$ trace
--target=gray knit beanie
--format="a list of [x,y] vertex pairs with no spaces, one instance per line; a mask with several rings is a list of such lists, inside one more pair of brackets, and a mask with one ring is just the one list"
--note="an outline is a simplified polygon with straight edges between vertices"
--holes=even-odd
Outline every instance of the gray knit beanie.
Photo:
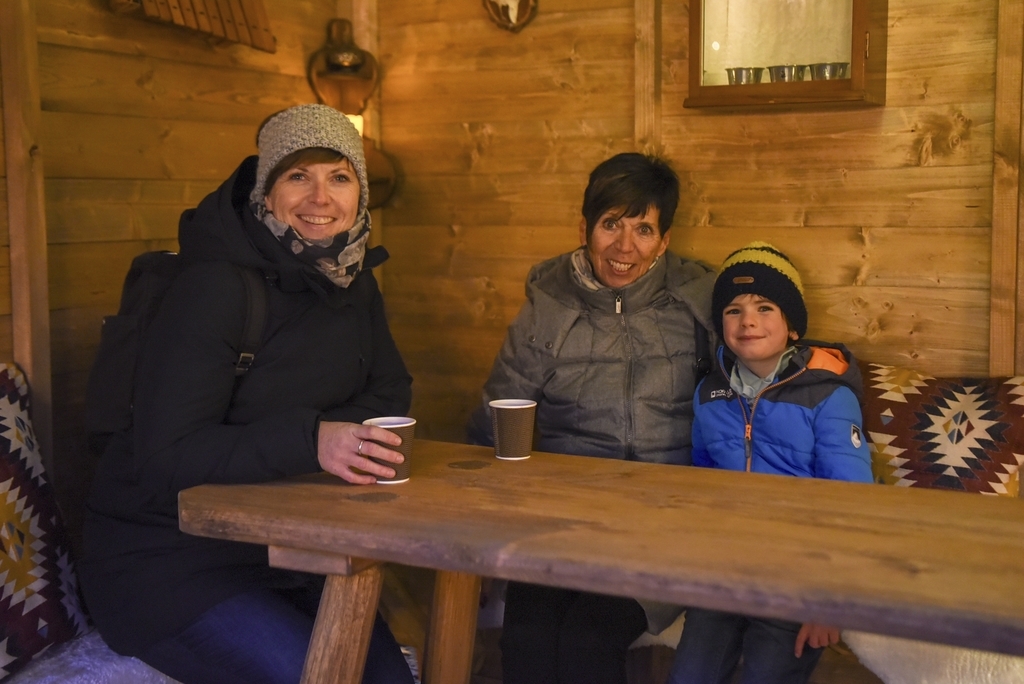
[[342,112],[324,104],[306,104],[292,107],[275,114],[265,122],[258,134],[259,159],[255,186],[250,196],[254,203],[262,205],[267,190],[264,186],[271,170],[287,155],[305,148],[324,148],[337,151],[350,161],[356,172],[360,187],[359,217],[363,215],[368,206],[369,190],[362,140],[355,127]]

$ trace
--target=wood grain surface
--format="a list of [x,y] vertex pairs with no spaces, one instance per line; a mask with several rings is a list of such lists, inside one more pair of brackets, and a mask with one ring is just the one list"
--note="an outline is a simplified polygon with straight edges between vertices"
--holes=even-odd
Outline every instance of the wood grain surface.
[[411,481],[400,486],[353,487],[332,476],[321,475],[258,485],[206,485],[180,493],[180,528],[193,534],[337,553],[447,571],[498,577],[796,620],[816,621],[848,628],[1024,655],[1024,501],[964,494],[656,465],[538,453],[524,462],[498,462],[489,448],[416,440]]
[[426,644],[424,681],[428,683],[451,684],[469,684],[469,677],[472,670],[481,581],[478,575],[459,572],[439,571],[436,576],[429,628]]
[[357,574],[349,576],[331,575],[327,577],[302,675],[301,684],[359,684],[362,680],[366,654],[370,641],[383,580],[381,567],[373,566]]

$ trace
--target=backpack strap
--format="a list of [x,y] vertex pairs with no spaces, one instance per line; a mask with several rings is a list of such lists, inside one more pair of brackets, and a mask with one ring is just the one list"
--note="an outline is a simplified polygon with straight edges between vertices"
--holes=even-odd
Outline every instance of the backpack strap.
[[242,338],[238,348],[239,356],[235,368],[235,377],[243,375],[248,371],[254,360],[255,354],[260,345],[267,316],[268,303],[266,279],[262,274],[251,268],[243,266],[237,266],[245,288],[247,301],[247,309]]
[[694,372],[695,386],[711,371],[712,365],[712,358],[708,330],[694,316],[694,329],[695,351]]

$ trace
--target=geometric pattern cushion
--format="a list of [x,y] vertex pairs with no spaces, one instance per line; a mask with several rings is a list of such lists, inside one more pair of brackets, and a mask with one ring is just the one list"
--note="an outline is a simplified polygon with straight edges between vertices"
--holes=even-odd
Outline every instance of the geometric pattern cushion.
[[13,364],[0,364],[0,680],[22,668],[34,657],[51,646],[85,632],[88,624],[79,601],[76,581],[67,539],[52,491],[43,468],[39,450],[29,419],[29,392],[24,374]]
[[1024,376],[1005,378],[935,378],[906,368],[871,364],[864,370],[864,425],[871,451],[875,481],[899,486],[937,488],[1015,497],[1020,493],[1020,468],[1024,460]]

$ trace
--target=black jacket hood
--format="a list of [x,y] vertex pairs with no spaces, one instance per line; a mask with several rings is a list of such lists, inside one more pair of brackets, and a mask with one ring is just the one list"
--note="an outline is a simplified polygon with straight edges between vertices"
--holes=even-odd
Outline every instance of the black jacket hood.
[[[250,208],[249,196],[255,184],[258,156],[250,156],[244,160],[232,175],[213,192],[204,198],[197,207],[183,212],[179,224],[179,246],[182,259],[186,265],[206,261],[225,261],[254,268],[263,272],[266,276],[278,281],[283,290],[292,291],[312,289],[331,301],[344,292],[314,268],[294,257],[255,215]],[[388,255],[383,246],[366,249],[362,271],[366,271],[384,262]],[[361,279],[357,276],[351,288]]]

